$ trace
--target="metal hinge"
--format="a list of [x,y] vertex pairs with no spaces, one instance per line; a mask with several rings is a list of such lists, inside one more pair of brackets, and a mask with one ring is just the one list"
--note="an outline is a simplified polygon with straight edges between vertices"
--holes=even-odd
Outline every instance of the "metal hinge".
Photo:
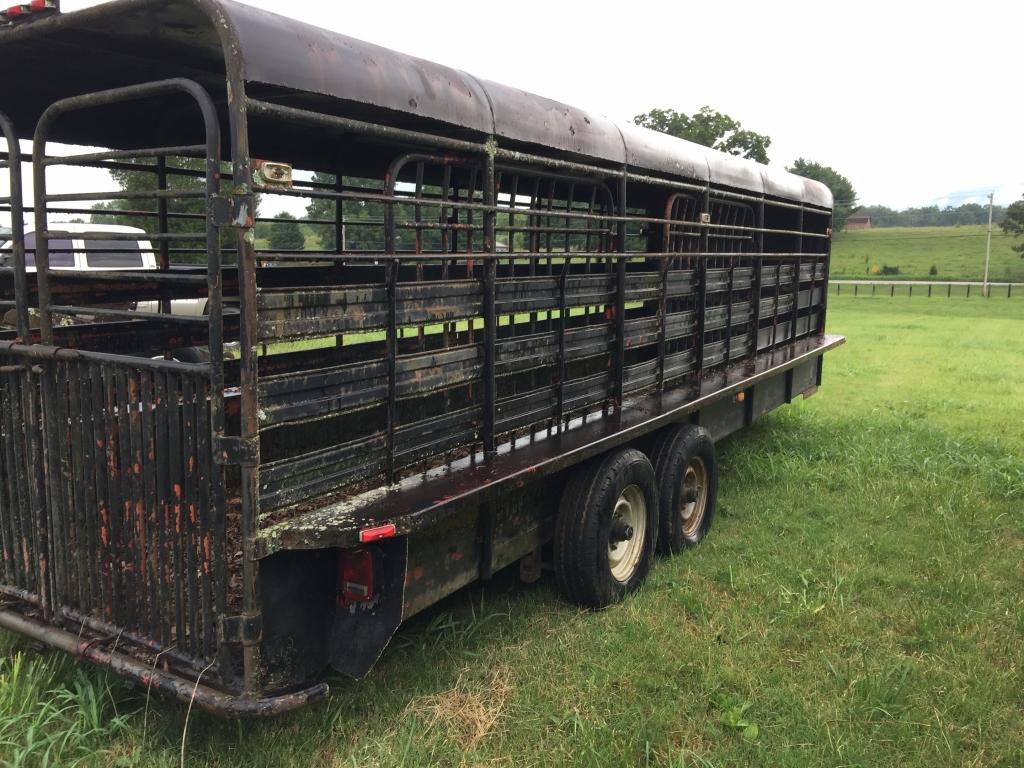
[[262,641],[262,614],[258,614],[233,616],[219,615],[218,620],[218,642],[229,644],[239,644],[244,646],[257,645]]
[[214,195],[211,199],[211,213],[214,225],[221,227],[249,228],[254,226],[256,205],[252,196],[240,194],[226,196],[222,195]]
[[259,444],[257,438],[247,438],[228,436],[216,436],[213,441],[214,445],[214,460],[217,465],[257,466],[259,462]]

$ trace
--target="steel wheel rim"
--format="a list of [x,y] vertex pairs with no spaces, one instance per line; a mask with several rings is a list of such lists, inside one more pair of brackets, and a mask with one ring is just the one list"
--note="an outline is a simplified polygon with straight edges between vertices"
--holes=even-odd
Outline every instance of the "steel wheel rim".
[[[620,583],[628,582],[637,570],[642,557],[646,538],[647,512],[646,498],[639,485],[631,484],[622,491],[613,509],[608,548],[608,560],[613,578]],[[632,534],[623,540],[623,526],[628,526]]]
[[687,464],[682,482],[680,508],[679,512],[682,524],[683,535],[688,538],[694,537],[700,529],[706,512],[708,495],[708,473],[706,465],[701,458],[696,456],[691,458]]

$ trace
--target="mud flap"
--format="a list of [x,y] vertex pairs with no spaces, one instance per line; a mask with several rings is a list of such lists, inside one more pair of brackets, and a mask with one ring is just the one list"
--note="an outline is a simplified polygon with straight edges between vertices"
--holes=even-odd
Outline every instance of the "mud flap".
[[407,536],[373,545],[377,554],[375,599],[370,603],[337,604],[329,642],[329,659],[331,667],[341,673],[360,680],[367,675],[391,640],[402,619],[408,550]]

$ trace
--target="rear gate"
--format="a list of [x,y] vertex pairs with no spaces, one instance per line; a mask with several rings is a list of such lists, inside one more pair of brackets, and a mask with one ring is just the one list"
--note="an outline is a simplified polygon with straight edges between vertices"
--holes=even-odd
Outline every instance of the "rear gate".
[[[65,316],[88,315],[90,309],[47,299],[59,291],[60,274],[46,273],[44,245],[54,208],[89,196],[47,194],[45,170],[48,166],[122,164],[130,153],[112,152],[54,159],[37,152],[34,165],[42,344],[28,345],[0,340],[0,593],[25,601],[37,618],[99,641],[159,654],[184,670],[198,671],[218,656],[217,618],[228,614],[228,532],[224,511],[224,467],[213,462],[212,441],[223,432],[223,370],[219,247],[216,227],[191,238],[205,241],[208,272],[212,363],[201,365],[54,347],[50,308]],[[55,104],[40,121],[35,146],[43,149],[50,124],[68,113],[175,93],[192,97],[204,115],[206,143],[194,146],[137,150],[136,156],[150,159],[177,153],[205,158],[207,180],[205,201],[208,212],[219,183],[220,139],[216,112],[208,95],[197,84],[177,79],[77,97]],[[159,246],[163,269],[170,246],[185,239],[168,231],[166,171],[159,165],[159,189],[132,192],[131,198],[161,201],[152,216],[161,231],[147,236]],[[8,121],[0,115],[8,143],[12,190],[16,185],[17,152]],[[19,296],[19,337],[29,328],[23,298],[29,292],[23,282]],[[24,214],[18,194],[0,201],[19,221]],[[162,323],[196,322],[170,316],[168,305]],[[210,676],[226,679],[230,669]]]

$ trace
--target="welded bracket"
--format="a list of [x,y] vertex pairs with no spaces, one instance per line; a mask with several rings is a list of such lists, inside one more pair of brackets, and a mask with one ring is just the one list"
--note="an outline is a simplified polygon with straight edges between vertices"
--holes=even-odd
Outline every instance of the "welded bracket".
[[220,643],[248,646],[258,645],[262,642],[263,630],[263,622],[261,613],[247,615],[245,614],[233,616],[222,615],[218,616],[218,639]]
[[216,227],[232,227],[245,229],[254,226],[256,208],[254,198],[250,195],[237,193],[230,195],[214,195],[210,200],[212,221]]
[[257,438],[246,438],[235,436],[215,436],[213,440],[214,448],[214,460],[216,464],[224,466],[257,466],[259,462],[259,443]]

